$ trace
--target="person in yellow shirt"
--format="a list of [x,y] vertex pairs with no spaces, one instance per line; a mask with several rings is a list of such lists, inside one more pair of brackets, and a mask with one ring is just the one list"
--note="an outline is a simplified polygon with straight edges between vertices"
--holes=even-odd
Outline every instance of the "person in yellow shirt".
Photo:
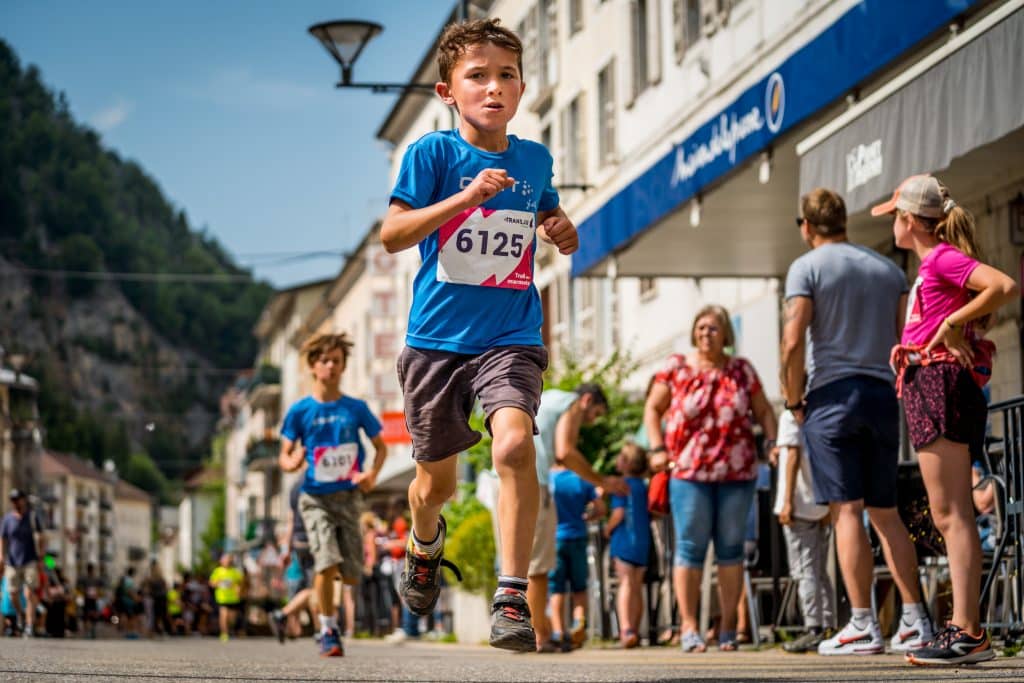
[[181,583],[176,581],[168,591],[168,614],[172,625],[171,635],[184,634],[184,625],[182,601],[182,587]]
[[220,565],[211,574],[209,584],[214,590],[214,596],[219,609],[220,640],[226,642],[230,638],[229,619],[233,622],[238,610],[241,598],[241,591],[244,578],[242,572],[233,565],[233,558],[229,553],[223,553],[220,558]]

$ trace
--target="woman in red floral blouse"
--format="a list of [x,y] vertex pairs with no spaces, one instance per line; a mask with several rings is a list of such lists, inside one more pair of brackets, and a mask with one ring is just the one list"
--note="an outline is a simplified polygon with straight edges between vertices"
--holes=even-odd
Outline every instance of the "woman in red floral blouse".
[[726,310],[719,306],[707,306],[696,314],[690,338],[695,350],[687,355],[673,355],[658,374],[645,406],[644,422],[650,439],[651,469],[671,467],[670,497],[676,540],[673,580],[682,620],[681,646],[684,652],[703,652],[707,647],[698,632],[697,609],[703,566],[709,543],[713,538],[718,569],[719,596],[722,609],[719,649],[736,649],[736,606],[741,592],[744,531],[755,488],[757,451],[752,428],[755,420],[761,427],[770,445],[774,444],[777,422],[754,369],[747,360],[725,354],[725,348],[735,345],[735,336]]

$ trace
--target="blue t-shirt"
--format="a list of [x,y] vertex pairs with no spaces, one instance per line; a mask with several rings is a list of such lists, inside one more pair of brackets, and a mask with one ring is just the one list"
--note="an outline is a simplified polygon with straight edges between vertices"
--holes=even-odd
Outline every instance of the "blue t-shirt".
[[557,520],[556,541],[562,541],[586,538],[587,534],[586,522],[583,518],[586,505],[597,497],[595,487],[570,470],[561,470],[551,473],[549,481],[550,490],[556,506]]
[[613,529],[610,541],[610,555],[639,566],[646,566],[649,558],[650,540],[650,519],[648,511],[647,486],[643,479],[635,477],[624,477],[630,489],[629,497],[611,496],[611,509],[624,508],[625,516],[621,523]]
[[486,152],[467,143],[456,130],[431,132],[408,147],[391,196],[418,210],[460,193],[484,168],[504,168],[517,183],[482,205],[465,210],[425,238],[419,245],[422,264],[416,276],[406,342],[411,347],[477,355],[493,347],[516,345],[541,345],[542,310],[538,293],[532,281],[536,245],[536,214],[557,208],[560,199],[552,184],[552,157],[544,145],[510,135],[508,149],[500,153]]
[[24,567],[39,560],[36,546],[34,533],[38,528],[38,524],[34,524],[33,512],[31,509],[19,518],[13,511],[7,513],[0,524],[0,534],[3,538],[6,556],[5,561],[14,567]]
[[301,490],[312,495],[321,495],[354,488],[356,484],[351,479],[352,475],[363,471],[365,454],[359,435],[360,428],[371,439],[381,432],[382,426],[364,401],[346,396],[335,401],[322,403],[310,396],[295,403],[286,414],[281,431],[282,436],[292,441],[300,441],[304,448],[307,465]]

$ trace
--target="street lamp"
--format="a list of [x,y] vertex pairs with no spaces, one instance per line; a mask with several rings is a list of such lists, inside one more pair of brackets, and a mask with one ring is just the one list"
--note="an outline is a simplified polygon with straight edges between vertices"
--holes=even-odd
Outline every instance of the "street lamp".
[[339,20],[318,23],[310,26],[308,30],[324,47],[341,67],[341,79],[335,87],[367,88],[376,93],[387,93],[416,91],[424,93],[433,92],[435,85],[431,83],[352,83],[352,71],[354,63],[369,41],[382,31],[383,27],[379,23],[357,20]]

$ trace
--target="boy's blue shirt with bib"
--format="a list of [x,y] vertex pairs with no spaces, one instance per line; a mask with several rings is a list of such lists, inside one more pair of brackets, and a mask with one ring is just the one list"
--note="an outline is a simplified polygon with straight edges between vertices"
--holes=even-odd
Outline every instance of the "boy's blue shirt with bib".
[[360,428],[371,440],[381,432],[382,426],[364,401],[346,396],[332,402],[320,402],[310,396],[296,402],[289,410],[283,422],[281,435],[292,441],[300,441],[305,450],[306,468],[301,491],[313,495],[321,495],[356,488],[351,476],[364,470],[365,453],[359,434]]
[[422,263],[416,277],[406,341],[410,347],[476,355],[491,348],[515,345],[541,345],[542,312],[539,295],[532,281],[536,238],[536,214],[557,208],[560,199],[552,184],[552,156],[542,144],[508,135],[509,148],[501,153],[486,152],[467,143],[456,130],[431,132],[412,144],[406,152],[391,197],[419,210],[459,193],[485,168],[503,168],[516,183],[480,206],[465,210],[418,244]]

